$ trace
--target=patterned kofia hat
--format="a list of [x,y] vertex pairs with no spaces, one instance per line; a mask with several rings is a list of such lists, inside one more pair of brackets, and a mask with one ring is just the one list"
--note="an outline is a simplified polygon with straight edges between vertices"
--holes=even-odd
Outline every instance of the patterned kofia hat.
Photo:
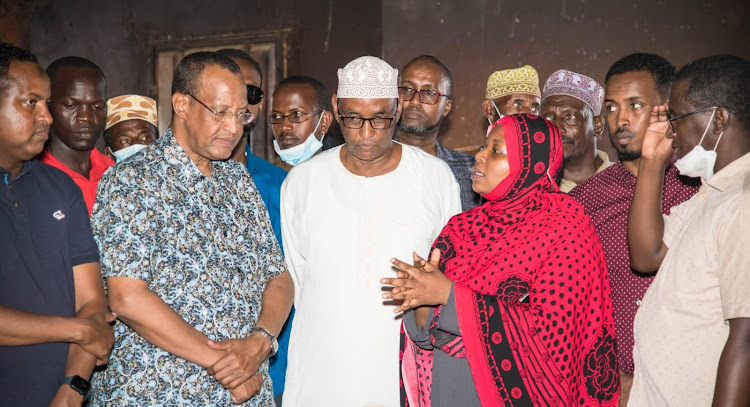
[[152,124],[158,127],[157,112],[157,108],[155,100],[148,97],[137,95],[123,95],[112,98],[107,101],[107,113],[105,130],[110,128],[116,124],[123,121],[134,119],[142,120]]
[[543,99],[553,95],[564,95],[573,97],[582,101],[592,108],[595,115],[600,115],[605,93],[604,89],[593,79],[587,76],[570,71],[561,69],[553,73],[546,81],[543,92]]
[[338,70],[338,83],[337,98],[399,98],[397,85],[398,70],[393,68],[386,62],[378,58],[370,56],[362,56],[350,62],[343,68]]
[[530,94],[541,98],[538,73],[533,67],[526,65],[520,68],[497,71],[490,75],[487,82],[486,95],[486,99],[490,100],[511,94]]

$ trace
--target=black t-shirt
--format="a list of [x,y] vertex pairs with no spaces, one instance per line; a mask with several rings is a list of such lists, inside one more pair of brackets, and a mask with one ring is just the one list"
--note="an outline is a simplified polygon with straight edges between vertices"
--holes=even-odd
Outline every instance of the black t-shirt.
[[[21,173],[13,180],[8,171],[0,167],[0,305],[37,314],[71,317],[75,314],[74,266],[99,261],[98,249],[93,238],[86,207],[80,189],[64,172],[37,161],[24,162]],[[49,343],[40,345],[0,347],[0,404],[11,406],[48,406],[63,379],[69,343]]]

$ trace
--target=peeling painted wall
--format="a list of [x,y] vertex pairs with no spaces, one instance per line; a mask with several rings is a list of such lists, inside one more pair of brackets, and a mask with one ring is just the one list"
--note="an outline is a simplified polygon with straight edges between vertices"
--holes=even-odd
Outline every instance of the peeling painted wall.
[[[749,1],[745,0],[711,1],[650,0],[612,1],[572,0],[383,0],[383,48],[385,58],[400,69],[410,59],[421,54],[433,54],[451,69],[454,80],[454,97],[453,110],[444,123],[443,136],[446,145],[455,147],[479,144],[484,136],[487,123],[480,111],[487,79],[493,71],[531,64],[538,70],[542,83],[555,70],[565,68],[591,76],[602,83],[609,66],[621,57],[633,52],[650,52],[664,55],[678,68],[699,57],[727,53],[750,59]],[[610,147],[605,134],[601,146]]]
[[366,1],[356,4],[339,0],[306,1],[302,0],[224,0],[218,1],[176,0],[53,0],[37,9],[31,24],[30,47],[45,66],[61,56],[78,55],[91,59],[102,67],[108,79],[108,94],[113,95],[128,93],[149,93],[153,80],[153,53],[148,41],[153,38],[200,36],[284,28],[294,28],[297,32],[297,65],[290,74],[301,74],[316,77],[332,89],[336,83],[336,69],[362,54],[381,55],[381,1]]
[[750,59],[748,0],[633,0],[629,1],[587,0],[279,0],[272,1],[244,0],[201,1],[195,0],[123,0],[106,2],[93,0],[53,0],[44,3],[35,11],[30,30],[30,46],[44,64],[66,55],[80,55],[98,62],[107,75],[110,95],[135,92],[148,94],[153,81],[152,51],[148,44],[150,38],[163,38],[167,36],[209,35],[279,28],[294,28],[298,31],[297,65],[288,73],[309,75],[320,79],[333,91],[336,85],[336,69],[355,57],[367,54],[381,56],[398,68],[418,54],[434,54],[451,69],[454,77],[454,106],[444,125],[443,138],[447,146],[457,147],[480,144],[486,123],[480,112],[487,77],[495,70],[530,64],[539,70],[542,81],[556,69],[565,68],[580,72],[602,81],[608,68],[616,59],[635,51],[655,52],[666,56],[678,67],[698,57],[728,52]]

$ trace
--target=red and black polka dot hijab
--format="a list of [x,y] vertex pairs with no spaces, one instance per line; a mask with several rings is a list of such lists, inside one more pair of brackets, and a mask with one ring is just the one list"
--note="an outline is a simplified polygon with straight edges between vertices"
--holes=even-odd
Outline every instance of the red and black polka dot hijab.
[[510,170],[510,174],[489,193],[484,196],[488,201],[497,202],[501,204],[508,203],[531,189],[540,190],[559,191],[556,181],[557,176],[562,167],[563,161],[563,151],[561,137],[557,128],[554,124],[537,116],[522,114],[503,117],[488,128],[488,134],[495,126],[501,126],[504,132]]

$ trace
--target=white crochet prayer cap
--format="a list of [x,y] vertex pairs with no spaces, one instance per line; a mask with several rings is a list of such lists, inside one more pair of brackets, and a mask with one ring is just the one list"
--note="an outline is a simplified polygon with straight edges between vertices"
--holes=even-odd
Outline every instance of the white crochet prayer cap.
[[343,68],[338,70],[338,82],[337,98],[399,98],[397,85],[398,71],[382,60],[376,57],[370,56],[362,56],[350,62]]

